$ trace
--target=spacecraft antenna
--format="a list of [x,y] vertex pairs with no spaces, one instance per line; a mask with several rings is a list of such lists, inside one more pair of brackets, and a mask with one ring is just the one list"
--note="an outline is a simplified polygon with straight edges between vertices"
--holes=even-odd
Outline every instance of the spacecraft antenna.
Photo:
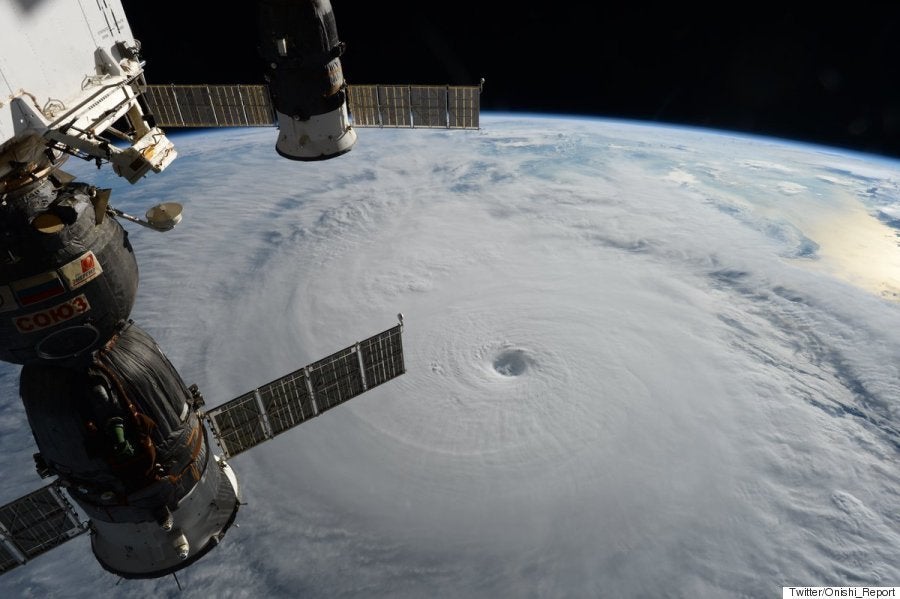
[[169,230],[182,221],[183,206],[175,202],[164,202],[151,207],[146,213],[145,217],[151,227],[160,231]]
[[160,232],[171,230],[176,225],[182,221],[183,205],[173,202],[166,202],[155,205],[146,212],[145,221],[140,218],[126,213],[116,208],[109,207],[109,210],[116,216],[129,221]]

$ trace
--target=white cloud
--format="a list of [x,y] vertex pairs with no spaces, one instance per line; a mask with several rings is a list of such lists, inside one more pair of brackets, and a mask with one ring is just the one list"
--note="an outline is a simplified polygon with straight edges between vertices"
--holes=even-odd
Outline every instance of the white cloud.
[[[898,503],[896,357],[900,351],[899,306],[798,262],[783,260],[798,239],[760,226],[780,214],[790,223],[791,202],[813,189],[829,207],[845,200],[845,189],[822,182],[838,165],[850,174],[868,168],[858,160],[803,148],[619,123],[486,117],[481,132],[361,131],[357,149],[335,161],[302,165],[276,159],[271,131],[228,131],[180,140],[181,157],[169,170],[130,188],[117,183],[112,203],[139,214],[150,198],[185,202],[185,222],[171,234],[132,233],[143,277],[134,319],[154,336],[188,381],[198,383],[213,406],[392,324],[395,312],[404,311],[407,374],[233,461],[248,502],[221,546],[180,576],[190,595],[400,596],[597,595],[614,588],[627,595],[671,591],[710,596],[725,593],[770,594],[788,584],[879,584],[900,579],[900,529],[891,517]],[[86,554],[67,549],[71,563],[50,555],[0,579],[17,593],[28,593],[38,572],[41,592],[52,595],[106,577]],[[31,450],[4,439],[3,471],[28,467]],[[240,169],[195,150],[208,139],[241,155]],[[130,584],[135,595],[172,594],[172,580]],[[512,354],[522,361],[515,377],[494,367]],[[14,369],[3,367],[6,397],[14,398]],[[772,202],[766,191],[780,187],[794,195]],[[721,209],[726,198],[741,202],[742,212]],[[728,143],[729,172],[717,144]],[[898,174],[882,164],[881,177]]]

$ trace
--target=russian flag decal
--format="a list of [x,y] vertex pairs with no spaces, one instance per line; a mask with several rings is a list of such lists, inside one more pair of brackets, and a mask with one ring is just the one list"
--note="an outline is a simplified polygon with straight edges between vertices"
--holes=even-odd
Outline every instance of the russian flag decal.
[[36,304],[50,298],[62,295],[66,292],[65,287],[55,271],[51,271],[14,282],[11,285],[16,298],[21,306],[26,306]]

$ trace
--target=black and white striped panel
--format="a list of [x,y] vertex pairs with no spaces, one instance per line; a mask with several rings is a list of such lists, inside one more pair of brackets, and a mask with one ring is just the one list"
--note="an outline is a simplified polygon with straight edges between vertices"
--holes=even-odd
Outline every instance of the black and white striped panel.
[[212,431],[226,457],[232,457],[282,433],[387,381],[405,373],[401,335],[403,326],[398,325],[355,344],[242,395],[207,412],[206,417]]
[[275,119],[267,88],[262,85],[148,85],[144,87],[142,97],[157,126],[164,127],[227,127],[274,126]]
[[87,531],[87,524],[80,521],[78,516],[55,482],[5,505],[0,508],[0,573],[5,572],[30,560]]

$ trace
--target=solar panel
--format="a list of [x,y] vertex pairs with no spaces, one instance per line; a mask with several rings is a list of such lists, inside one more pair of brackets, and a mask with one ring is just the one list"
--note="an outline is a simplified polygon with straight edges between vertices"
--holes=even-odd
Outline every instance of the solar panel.
[[378,86],[374,85],[353,85],[348,87],[348,98],[349,110],[352,116],[354,126],[361,127],[378,127],[382,126],[380,102],[378,96]]
[[307,367],[307,376],[309,377],[318,410],[323,411],[330,409],[362,393],[365,389],[356,346],[350,346]]
[[6,547],[5,543],[0,543],[0,573],[4,573],[23,563],[13,554],[11,550]]
[[268,423],[272,437],[295,426],[316,415],[316,409],[313,405],[312,398],[307,384],[305,370],[300,370],[285,376],[259,389],[263,409],[268,418]]
[[226,458],[230,458],[306,421],[352,398],[405,372],[401,338],[402,326],[398,324],[394,327],[341,350],[329,356],[253,390],[207,412],[205,417]]
[[472,86],[454,86],[448,88],[448,96],[447,107],[449,128],[478,129],[480,125],[479,121],[480,103],[480,88]]
[[143,89],[143,98],[158,127],[215,127],[270,126],[274,125],[275,119],[267,88],[261,85],[146,85]]
[[389,85],[379,85],[378,89],[379,103],[381,107],[381,118],[382,126],[389,127],[412,127],[410,110],[409,95],[409,86]]
[[258,399],[255,391],[251,391],[207,413],[207,417],[218,440],[220,445],[227,456],[235,455],[245,449],[256,445],[268,439],[271,435],[265,425],[263,408]]
[[360,343],[359,346],[362,358],[364,377],[368,390],[406,372],[403,356],[401,334],[402,328],[398,325]]
[[418,127],[432,127],[447,128],[447,86],[410,86],[409,94],[413,126]]
[[59,490],[57,483],[53,483],[12,502],[0,507],[0,572],[5,572],[87,531],[87,523],[81,523],[75,511]]
[[[350,85],[348,89],[348,107],[355,127],[411,128],[416,127],[474,129],[479,128],[479,110],[480,86],[376,85]],[[218,127],[271,126],[275,124],[274,111],[265,85],[144,85],[142,97],[149,113],[159,127]]]
[[411,127],[479,129],[480,86],[376,85],[350,85],[348,89],[348,104],[354,127]]

